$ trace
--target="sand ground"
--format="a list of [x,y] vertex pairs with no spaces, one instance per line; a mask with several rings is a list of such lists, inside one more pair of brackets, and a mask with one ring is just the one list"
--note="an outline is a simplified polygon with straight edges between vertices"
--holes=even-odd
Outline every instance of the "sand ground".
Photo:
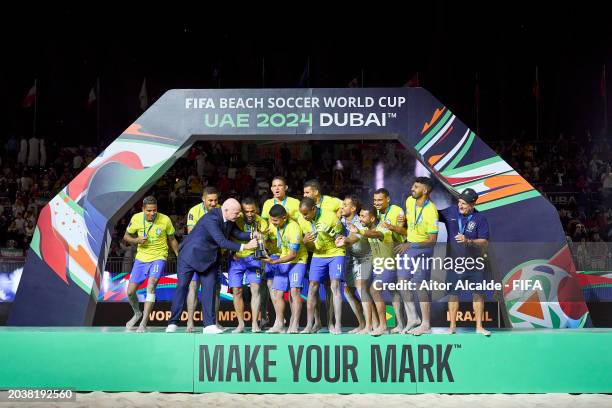
[[331,394],[239,394],[217,393],[202,394],[174,393],[146,393],[128,392],[116,393],[92,392],[90,393],[77,393],[75,402],[51,403],[0,403],[0,407],[13,406],[18,408],[28,406],[61,407],[106,407],[110,408],[125,407],[156,407],[167,408],[175,406],[180,407],[260,407],[264,408],[281,407],[285,408],[314,407],[341,407],[354,408],[378,406],[382,408],[392,408],[421,407],[426,408],[449,407],[490,407],[494,408],[551,407],[591,408],[604,407],[612,407],[612,395],[600,394],[476,394],[460,395],[438,394],[403,395],[375,394],[353,394],[349,395]]

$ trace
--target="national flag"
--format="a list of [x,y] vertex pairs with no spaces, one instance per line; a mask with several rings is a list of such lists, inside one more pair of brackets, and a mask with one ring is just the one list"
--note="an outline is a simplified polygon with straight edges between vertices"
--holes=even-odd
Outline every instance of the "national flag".
[[29,90],[24,98],[22,102],[22,106],[23,108],[27,108],[31,107],[35,104],[37,95],[37,82],[36,79],[33,85]]
[[607,97],[607,93],[606,74],[606,66],[605,63],[602,67],[602,71],[600,83],[600,93],[601,97],[605,99]]
[[96,102],[97,100],[96,86],[94,84],[90,90],[87,101],[87,108],[90,109],[91,109]]
[[310,79],[310,59],[308,59],[305,67],[300,78],[298,85],[298,87],[306,87],[309,85]]
[[541,93],[539,79],[538,68],[536,65],[535,74],[535,78],[534,83],[532,89],[532,93],[536,101],[540,101]]
[[478,74],[476,74],[476,79],[474,95],[475,106],[477,111],[479,110],[480,102],[480,89],[478,77]]

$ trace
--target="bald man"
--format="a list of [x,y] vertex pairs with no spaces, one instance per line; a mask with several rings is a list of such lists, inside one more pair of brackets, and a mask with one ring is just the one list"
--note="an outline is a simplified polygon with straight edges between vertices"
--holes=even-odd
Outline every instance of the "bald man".
[[[172,314],[166,332],[175,332],[184,306],[189,284],[194,274],[198,274],[202,289],[203,334],[219,334],[224,332],[216,326],[215,305],[215,299],[214,292],[219,273],[219,267],[218,250],[222,248],[237,252],[242,250],[255,249],[258,241],[248,233],[240,230],[235,223],[241,211],[240,203],[234,199],[227,199],[220,208],[214,208],[202,217],[184,241],[179,253],[177,269],[178,281],[172,304]],[[247,243],[241,244],[231,241],[230,236]]]

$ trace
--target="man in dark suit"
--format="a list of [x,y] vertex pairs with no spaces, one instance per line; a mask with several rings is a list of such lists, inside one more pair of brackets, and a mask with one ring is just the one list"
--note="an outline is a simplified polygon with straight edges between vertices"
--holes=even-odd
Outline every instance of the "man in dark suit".
[[[177,269],[178,282],[172,303],[172,314],[166,332],[175,332],[184,306],[189,284],[194,273],[198,274],[201,283],[202,293],[203,333],[218,334],[223,332],[216,325],[214,288],[219,275],[219,249],[224,248],[235,252],[246,249],[255,249],[258,241],[248,233],[241,231],[234,223],[240,214],[241,208],[239,202],[234,199],[227,199],[220,208],[212,209],[200,219],[182,244],[179,253]],[[229,240],[230,236],[249,242],[245,244],[239,244]]]

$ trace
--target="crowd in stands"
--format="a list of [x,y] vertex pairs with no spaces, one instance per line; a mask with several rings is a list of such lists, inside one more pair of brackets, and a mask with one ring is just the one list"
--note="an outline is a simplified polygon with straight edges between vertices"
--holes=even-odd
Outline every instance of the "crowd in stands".
[[31,241],[40,209],[92,160],[98,155],[99,150],[92,147],[60,147],[58,139],[49,143],[43,138],[34,137],[19,140],[15,135],[0,140],[0,246],[3,256],[23,253]]
[[[171,216],[180,242],[185,230],[185,216],[189,208],[200,201],[203,187],[215,186],[223,198],[252,196],[262,203],[270,195],[269,184],[273,175],[284,175],[288,182],[290,195],[300,198],[304,180],[315,178],[321,182],[325,194],[341,197],[350,192],[364,198],[371,197],[378,179],[384,179],[385,187],[392,192],[392,201],[402,204],[409,192],[414,161],[409,152],[396,141],[313,141],[294,143],[270,142],[198,142],[161,177],[148,193],[155,195],[161,212]],[[534,141],[519,137],[511,141],[488,143],[513,167],[557,206],[560,218],[580,269],[611,267],[612,237],[612,154],[606,138],[593,139],[589,134],[583,140],[561,134],[556,140]],[[22,254],[31,241],[40,209],[100,153],[100,149],[92,146],[62,147],[58,141],[47,143],[44,138],[18,139],[12,136],[0,140],[0,246],[3,255]],[[121,240],[132,211],[115,225],[110,257],[130,257],[135,250]],[[137,203],[132,212],[141,211]]]
[[604,137],[595,138],[588,132],[582,138],[561,134],[555,139],[539,141],[525,138],[517,138],[509,142],[490,143],[497,152],[501,156],[555,205],[579,270],[612,270],[612,188],[612,152],[608,139]]

